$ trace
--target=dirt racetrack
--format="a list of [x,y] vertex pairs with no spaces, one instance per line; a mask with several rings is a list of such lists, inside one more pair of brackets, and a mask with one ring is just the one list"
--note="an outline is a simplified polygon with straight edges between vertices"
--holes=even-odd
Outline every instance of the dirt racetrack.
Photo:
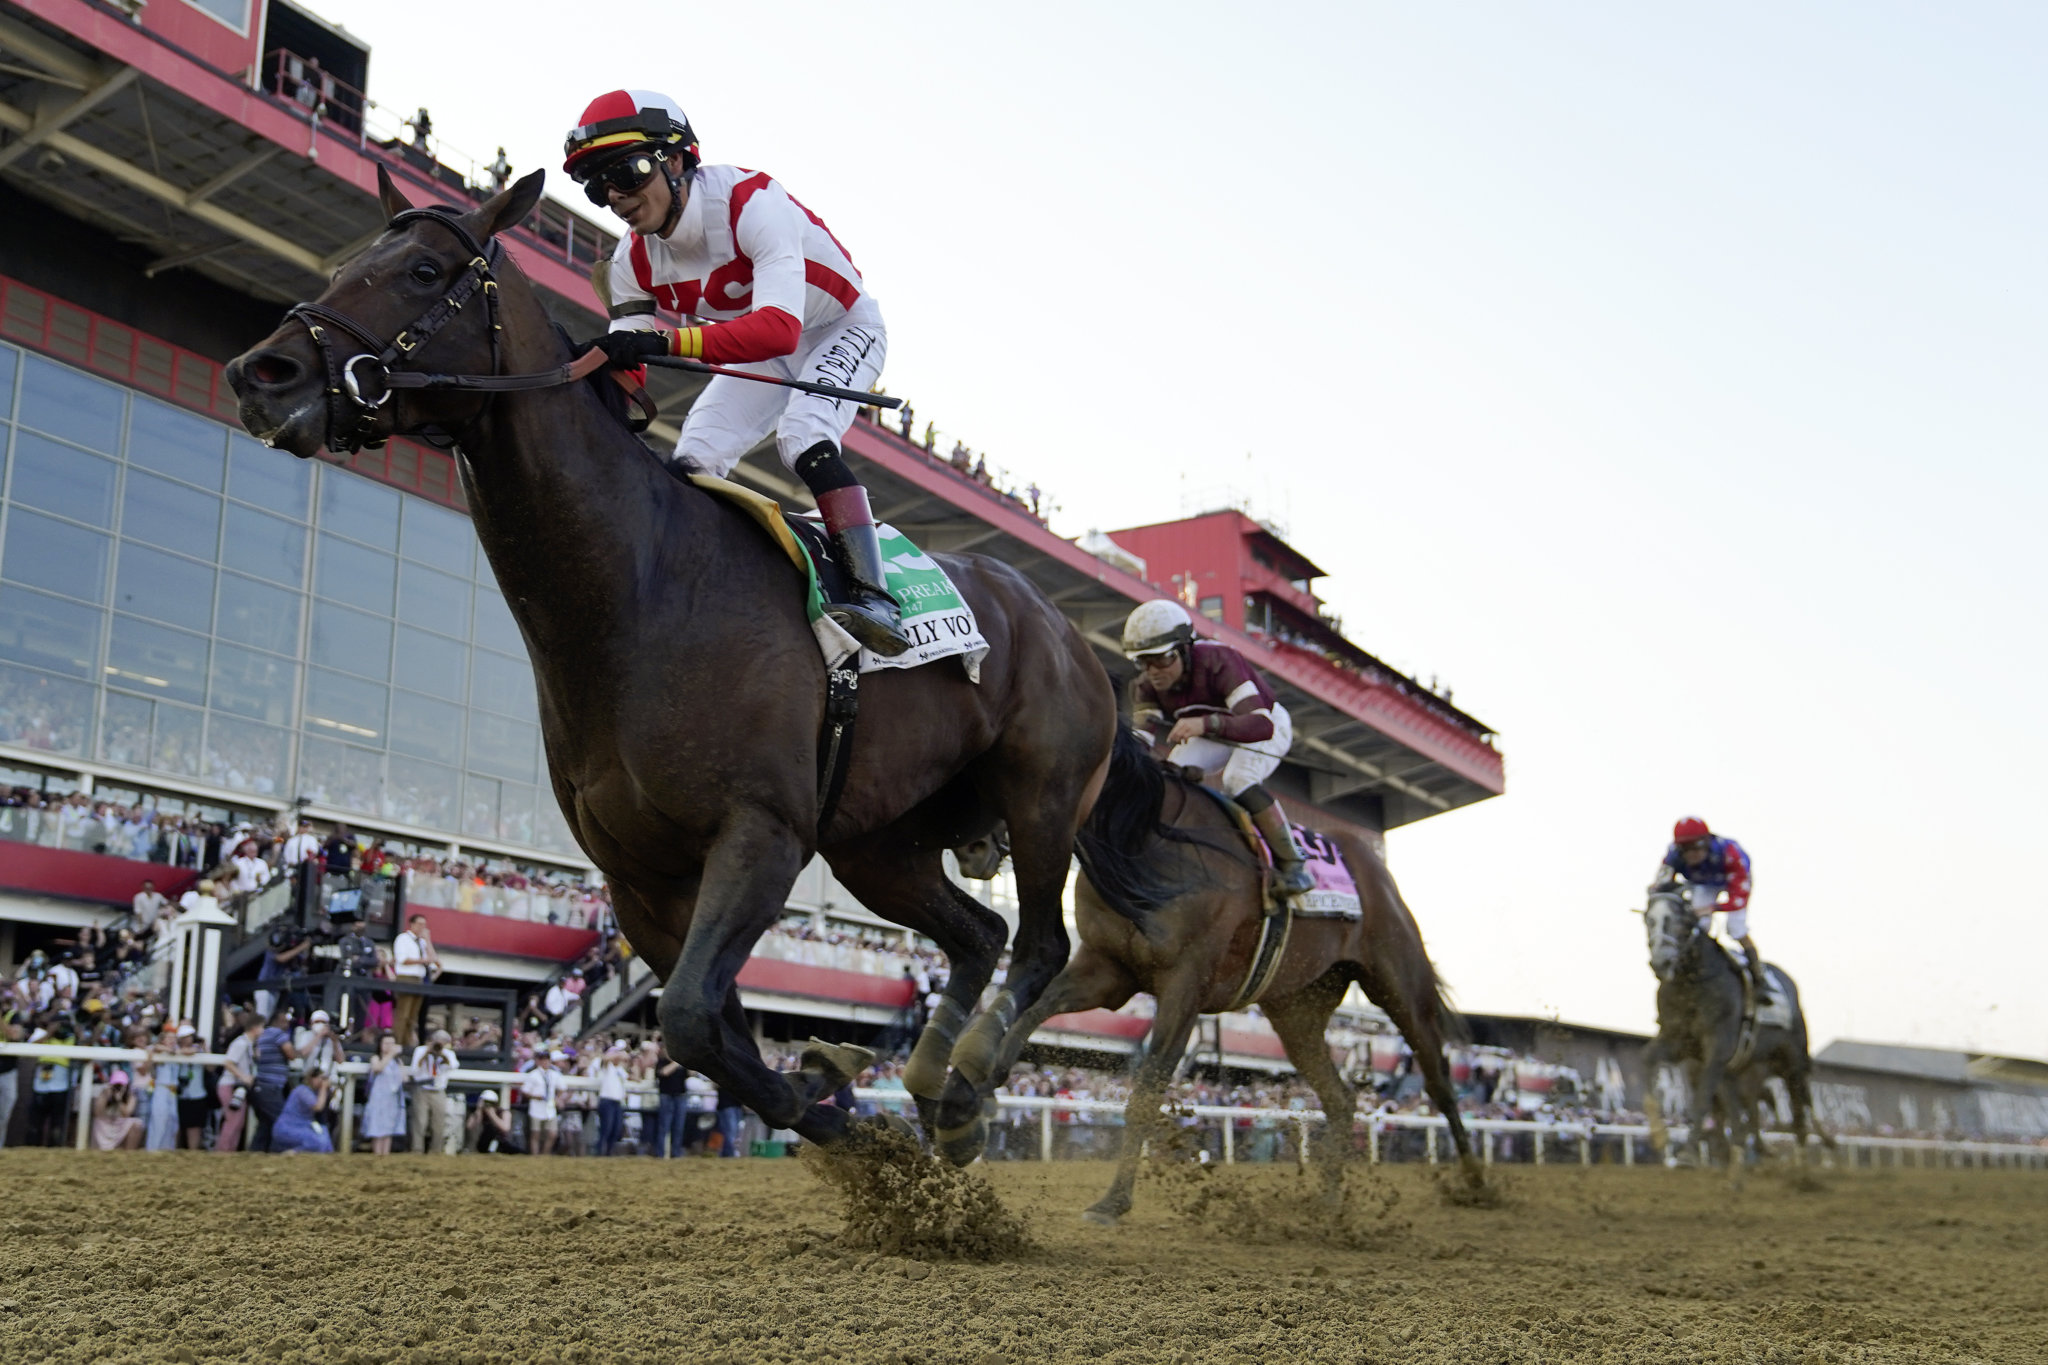
[[[0,1357],[8,1361],[346,1361],[1005,1362],[1719,1362],[1770,1365],[1816,1362],[2048,1360],[2048,1172],[1969,1170],[1753,1175],[1735,1193],[1716,1175],[1646,1169],[1547,1167],[1506,1172],[1503,1208],[1449,1207],[1423,1167],[1393,1167],[1366,1179],[1362,1231],[1341,1246],[1264,1215],[1301,1188],[1292,1170],[1234,1168],[1202,1181],[1147,1179],[1135,1214],[1113,1232],[1084,1226],[1075,1214],[1102,1190],[1108,1169],[1095,1163],[995,1166],[986,1178],[1023,1219],[1034,1246],[991,1264],[915,1259],[844,1249],[836,1197],[800,1162],[260,1157],[0,1151]],[[1198,1217],[1168,1208],[1198,1188],[1213,1199]],[[1228,1209],[1255,1211],[1249,1232]]]

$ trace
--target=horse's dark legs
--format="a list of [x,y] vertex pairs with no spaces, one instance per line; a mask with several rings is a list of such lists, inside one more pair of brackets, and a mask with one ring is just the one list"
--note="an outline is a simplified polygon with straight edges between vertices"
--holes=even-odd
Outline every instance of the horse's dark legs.
[[1644,1090],[1643,1103],[1652,1151],[1662,1160],[1668,1156],[1669,1135],[1659,1083],[1662,1068],[1673,1064],[1672,1050],[1665,1036],[1660,1032],[1645,1049],[1641,1062]]
[[1159,991],[1155,1019],[1125,1107],[1125,1120],[1118,1168],[1109,1191],[1082,1215],[1088,1222],[1113,1227],[1131,1208],[1133,1187],[1146,1140],[1168,1130],[1160,1110],[1166,1086],[1173,1078],[1199,1015],[1200,994],[1207,987],[1207,960],[1191,955],[1173,967],[1174,974]]
[[1100,1008],[1112,1010],[1120,1008],[1137,990],[1137,982],[1122,964],[1103,954],[1084,942],[1035,1003],[1017,1019],[1003,1041],[993,1069],[1006,1077],[1035,1031],[1054,1015]]
[[650,900],[625,881],[614,877],[609,883],[614,914],[620,929],[636,954],[642,958],[662,982],[669,980],[684,944],[656,913]]
[[931,1134],[935,1106],[946,1084],[948,1057],[991,978],[1008,930],[1002,919],[945,876],[942,853],[918,849],[903,837],[886,833],[846,849],[835,848],[828,857],[836,876],[871,912],[931,938],[946,955],[951,969],[943,996],[914,1047],[902,1078]]
[[1070,947],[1062,899],[1072,859],[1075,824],[1070,815],[1079,791],[1057,792],[1050,777],[1019,790],[1016,801],[1005,805],[1019,900],[1019,923],[1005,984],[963,1034],[950,1057],[955,1075],[946,1088],[939,1114],[942,1130],[962,1138],[979,1117],[982,1099],[1005,1078],[994,1066],[1002,1043],[1023,1010],[1033,1004],[1067,961]]
[[1339,965],[1296,993],[1262,1002],[1262,1008],[1300,1077],[1314,1089],[1324,1109],[1325,1121],[1320,1138],[1320,1164],[1326,1200],[1335,1201],[1341,1193],[1343,1163],[1352,1153],[1358,1093],[1344,1078],[1330,1056],[1326,1033],[1330,1016],[1348,988],[1352,974]]
[[708,852],[682,952],[662,991],[658,1014],[669,1056],[725,1087],[774,1128],[791,1128],[809,1140],[828,1142],[843,1134],[847,1116],[828,1106],[814,1106],[813,1101],[837,1086],[833,1077],[817,1072],[798,1073],[797,1084],[765,1066],[736,1002],[735,980],[757,938],[780,915],[803,860],[803,852],[788,828],[764,816],[734,818]]
[[1357,979],[1370,1000],[1386,1013],[1407,1040],[1430,1097],[1445,1120],[1448,1133],[1466,1182],[1475,1188],[1484,1182],[1484,1168],[1473,1149],[1459,1110],[1457,1098],[1443,1054],[1445,1040],[1436,977],[1418,941],[1413,962],[1392,961],[1383,955],[1389,946],[1368,944],[1365,964],[1357,969]]
[[1725,1118],[1713,1137],[1708,1139],[1705,1123],[1717,1100],[1721,1099],[1728,1063],[1732,1057],[1734,1045],[1734,1029],[1716,1028],[1697,1075],[1688,1112],[1689,1129],[1688,1146],[1695,1146],[1707,1138],[1710,1159],[1720,1158],[1726,1153],[1728,1122]]

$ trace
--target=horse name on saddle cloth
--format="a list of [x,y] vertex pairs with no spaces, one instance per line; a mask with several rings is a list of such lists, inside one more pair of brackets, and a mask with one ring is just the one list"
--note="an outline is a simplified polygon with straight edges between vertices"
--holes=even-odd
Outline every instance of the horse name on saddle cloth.
[[1358,920],[1361,916],[1361,899],[1353,877],[1336,842],[1316,830],[1293,825],[1292,832],[1314,885],[1295,899],[1295,912],[1298,917]]
[[825,602],[814,564],[809,586],[808,612],[829,669],[859,650],[858,672],[909,668],[947,658],[960,657],[969,681],[978,684],[980,663],[990,648],[979,630],[975,615],[942,567],[891,525],[881,524],[876,528],[889,592],[901,608],[900,633],[911,642],[910,650],[891,658],[860,647],[850,634],[824,613]]

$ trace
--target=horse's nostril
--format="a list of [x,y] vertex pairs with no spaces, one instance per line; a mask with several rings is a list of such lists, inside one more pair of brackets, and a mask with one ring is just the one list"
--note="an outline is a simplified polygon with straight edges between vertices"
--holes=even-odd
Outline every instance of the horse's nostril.
[[258,382],[267,385],[277,385],[287,383],[299,376],[299,366],[288,358],[276,353],[267,353],[253,358],[245,371]]

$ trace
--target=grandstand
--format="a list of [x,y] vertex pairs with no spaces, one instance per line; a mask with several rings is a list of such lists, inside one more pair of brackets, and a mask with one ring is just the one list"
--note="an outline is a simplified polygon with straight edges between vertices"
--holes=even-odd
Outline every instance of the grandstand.
[[[246,830],[264,836],[308,816],[321,837],[344,824],[377,866],[364,869],[371,938],[388,938],[413,908],[428,914],[451,988],[538,993],[607,947],[612,928],[590,865],[570,839],[547,787],[525,649],[470,532],[452,457],[413,442],[302,465],[260,447],[238,429],[220,368],[380,229],[374,182],[381,166],[417,201],[476,202],[507,174],[441,144],[418,114],[402,121],[367,98],[369,48],[290,0],[121,6],[42,0],[0,7],[0,219],[0,429],[10,465],[0,532],[0,784],[20,793],[0,829],[0,967],[93,924],[117,925],[143,877],[175,899]],[[1029,574],[1114,667],[1119,622],[1135,602],[1204,584],[1192,605],[1267,672],[1296,719],[1296,751],[1273,784],[1306,821],[1378,834],[1502,792],[1503,764],[1488,728],[1342,638],[1292,566],[1309,564],[1269,528],[1239,520],[1206,551],[1147,556],[1167,526],[1076,540],[1056,535],[1028,504],[886,427],[862,420],[847,445],[879,513],[930,548],[994,554]],[[927,948],[869,915],[815,865],[791,895],[790,920],[805,936],[773,939],[742,976],[743,997],[769,1037],[820,1025],[866,1038],[903,1025],[918,988],[901,970]],[[616,239],[563,202],[548,198],[505,242],[572,335],[603,326],[585,277]],[[245,988],[271,931],[287,920],[317,935],[328,887],[246,896],[231,907],[230,975]],[[578,1002],[578,1027],[607,1030],[638,1017],[653,982],[628,960]],[[1252,1069],[1278,1065],[1278,1044],[1256,1018],[1229,1022],[1212,1038],[1212,1055]],[[1055,1021],[1058,1040],[1111,1056],[1129,1050],[1139,1019],[1093,1016]],[[665,371],[653,379],[666,418],[649,435],[669,443],[699,381]],[[735,477],[792,505],[805,501],[764,446]],[[974,889],[1001,912],[1012,904],[1002,878]],[[1215,529],[1196,517],[1184,540]]]

